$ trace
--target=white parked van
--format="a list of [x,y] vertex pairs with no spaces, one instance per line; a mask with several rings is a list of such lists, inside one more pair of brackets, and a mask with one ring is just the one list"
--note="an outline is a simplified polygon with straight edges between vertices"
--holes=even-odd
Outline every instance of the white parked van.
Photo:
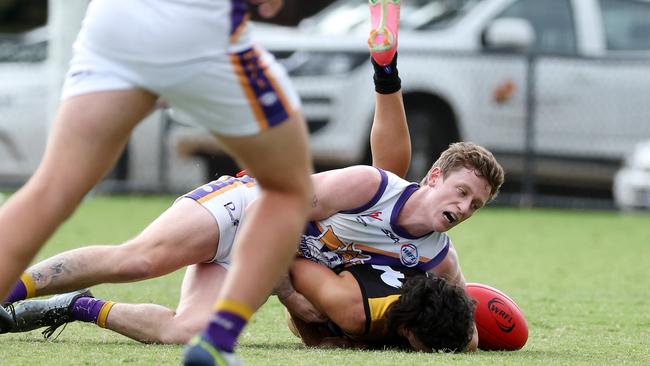
[[47,131],[47,103],[48,88],[46,80],[47,70],[46,58],[47,54],[47,28],[38,28],[29,32],[17,34],[0,34],[0,180],[6,183],[15,184],[22,182],[37,166],[44,149]]

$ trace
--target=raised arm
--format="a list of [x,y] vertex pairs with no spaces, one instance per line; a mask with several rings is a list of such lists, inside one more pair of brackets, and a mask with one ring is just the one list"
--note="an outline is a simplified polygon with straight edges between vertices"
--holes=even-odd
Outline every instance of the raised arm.
[[373,77],[376,92],[375,96],[376,104],[374,118],[370,136],[370,142],[373,166],[392,172],[401,177],[405,177],[410,164],[411,154],[411,144],[401,90],[401,82],[398,75],[396,54],[390,66],[386,67],[380,67],[371,58],[375,72]]

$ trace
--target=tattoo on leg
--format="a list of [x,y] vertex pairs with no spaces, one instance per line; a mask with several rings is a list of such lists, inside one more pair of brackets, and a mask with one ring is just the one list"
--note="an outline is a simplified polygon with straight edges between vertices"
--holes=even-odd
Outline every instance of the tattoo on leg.
[[64,272],[64,266],[63,262],[58,262],[60,263],[55,263],[49,268],[52,270],[53,274],[60,274]]
[[33,280],[37,283],[43,280],[44,276],[41,272],[31,272],[33,273],[29,273]]
[[36,265],[34,269],[29,270],[28,272],[34,281],[36,285],[37,290],[52,284],[56,279],[65,275],[71,272],[67,265],[64,263],[64,259],[60,259],[51,264],[46,266],[46,268],[39,268],[40,266]]

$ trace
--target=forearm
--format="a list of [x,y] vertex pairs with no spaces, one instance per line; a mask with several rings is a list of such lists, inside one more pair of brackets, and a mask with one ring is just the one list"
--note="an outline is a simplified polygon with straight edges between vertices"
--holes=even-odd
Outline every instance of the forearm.
[[317,323],[324,322],[326,319],[325,315],[300,293],[296,291],[292,284],[290,276],[287,273],[279,282],[274,289],[274,294],[276,294],[279,300],[287,309],[295,317],[310,323]]
[[308,323],[298,318],[294,317],[293,318],[290,313],[285,315],[288,326],[292,333],[301,339],[304,344],[309,347],[326,348],[352,348],[363,349],[367,348],[367,344],[360,342],[354,341],[346,337],[341,336],[332,332],[331,329],[324,324],[320,323]]
[[370,141],[373,166],[392,172],[401,177],[405,176],[409,167],[411,156],[411,146],[408,127],[406,120],[401,90],[391,94],[384,94],[376,93],[376,105],[375,114],[370,136]]
[[453,244],[450,244],[449,250],[447,254],[443,260],[436,266],[428,271],[435,276],[443,278],[449,282],[461,286],[465,287],[465,280],[459,263],[458,256]]
[[288,273],[287,272],[280,280],[276,286],[273,290],[273,294],[277,296],[280,301],[282,302],[291,296],[295,291]]

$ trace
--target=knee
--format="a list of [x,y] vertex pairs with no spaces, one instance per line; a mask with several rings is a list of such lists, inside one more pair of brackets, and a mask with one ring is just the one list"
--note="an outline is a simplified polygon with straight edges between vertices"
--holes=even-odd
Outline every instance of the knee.
[[127,282],[155,277],[155,269],[154,260],[146,253],[136,250],[135,250],[126,244],[119,246],[114,261],[119,282]]

